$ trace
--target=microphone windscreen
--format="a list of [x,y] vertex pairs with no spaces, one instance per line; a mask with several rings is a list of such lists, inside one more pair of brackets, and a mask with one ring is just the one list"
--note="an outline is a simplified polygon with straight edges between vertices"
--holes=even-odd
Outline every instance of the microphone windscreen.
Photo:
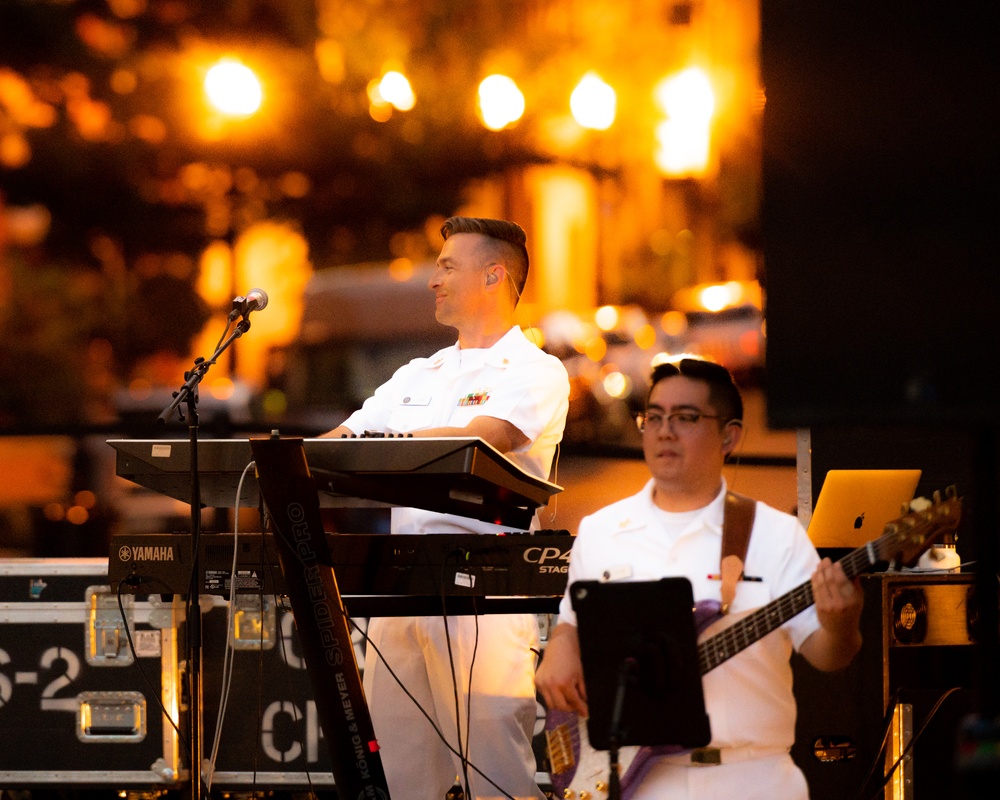
[[246,299],[248,303],[253,303],[258,310],[264,309],[268,303],[268,297],[265,291],[259,288],[254,288],[247,294]]

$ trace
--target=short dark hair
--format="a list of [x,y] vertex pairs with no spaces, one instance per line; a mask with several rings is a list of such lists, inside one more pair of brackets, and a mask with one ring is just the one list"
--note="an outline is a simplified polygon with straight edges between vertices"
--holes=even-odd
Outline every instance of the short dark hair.
[[446,240],[452,235],[460,233],[471,233],[478,234],[490,240],[487,251],[488,257],[503,263],[512,279],[516,296],[515,301],[520,298],[527,280],[529,265],[525,231],[517,224],[506,220],[453,216],[445,221],[441,229],[441,235]]
[[683,358],[679,360],[659,363],[651,370],[650,389],[646,401],[647,406],[654,386],[662,380],[678,375],[705,382],[709,387],[709,400],[721,418],[719,423],[723,426],[734,421],[742,422],[743,414],[743,405],[740,392],[728,370],[718,363],[698,358]]

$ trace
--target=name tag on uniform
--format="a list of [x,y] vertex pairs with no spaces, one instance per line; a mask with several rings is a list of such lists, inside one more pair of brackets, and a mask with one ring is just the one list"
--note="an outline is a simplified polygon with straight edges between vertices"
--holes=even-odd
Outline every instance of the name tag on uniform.
[[631,577],[633,573],[630,565],[626,564],[615,566],[603,571],[600,577],[600,581],[605,582],[627,579]]
[[401,404],[402,406],[411,407],[425,407],[430,405],[432,400],[431,396],[414,396],[410,395],[403,398]]

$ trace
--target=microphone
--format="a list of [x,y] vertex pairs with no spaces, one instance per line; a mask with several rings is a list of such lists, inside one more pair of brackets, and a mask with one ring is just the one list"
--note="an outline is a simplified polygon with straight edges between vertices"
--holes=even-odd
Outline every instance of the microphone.
[[268,303],[268,297],[265,291],[259,288],[252,288],[246,296],[237,296],[233,301],[233,306],[229,316],[230,322],[238,316],[248,317],[252,311],[264,309]]

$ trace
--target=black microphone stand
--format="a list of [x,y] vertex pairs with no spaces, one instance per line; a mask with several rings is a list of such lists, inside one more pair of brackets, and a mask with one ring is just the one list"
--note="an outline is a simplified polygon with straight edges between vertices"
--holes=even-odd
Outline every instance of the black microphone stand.
[[[202,789],[203,728],[202,721],[202,627],[199,585],[199,544],[201,529],[201,496],[198,463],[198,387],[208,370],[231,344],[250,329],[247,313],[229,335],[225,336],[210,359],[196,358],[192,369],[184,373],[185,382],[173,396],[173,400],[158,417],[159,422],[166,423],[176,411],[182,423],[186,417],[178,409],[181,403],[186,404],[190,449],[190,454],[192,562],[187,605],[187,664],[190,749],[190,800],[200,800]],[[226,326],[230,325],[237,314],[235,307]]]

